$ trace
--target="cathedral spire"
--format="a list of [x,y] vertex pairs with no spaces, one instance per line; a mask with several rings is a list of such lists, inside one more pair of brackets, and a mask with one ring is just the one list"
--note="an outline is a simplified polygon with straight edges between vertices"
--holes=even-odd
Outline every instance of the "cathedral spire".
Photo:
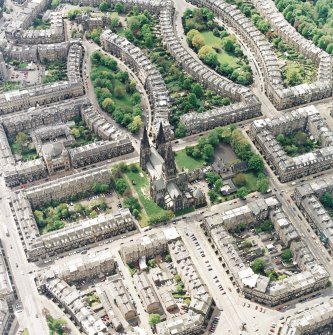
[[144,126],[143,135],[143,137],[141,139],[141,146],[142,148],[146,148],[150,147],[149,140],[147,132],[147,130],[146,126]]
[[165,136],[162,122],[160,122],[159,130],[156,138],[156,148],[158,149],[159,146],[166,143],[166,139]]
[[140,167],[144,170],[146,170],[147,164],[150,158],[150,147],[148,135],[146,126],[144,126],[143,137],[141,138],[140,147]]

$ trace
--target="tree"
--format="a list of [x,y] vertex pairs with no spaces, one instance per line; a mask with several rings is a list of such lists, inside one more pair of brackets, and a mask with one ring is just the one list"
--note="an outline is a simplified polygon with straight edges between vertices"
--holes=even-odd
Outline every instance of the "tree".
[[96,214],[98,213],[94,210],[90,212],[89,215],[90,218],[96,218],[98,214]]
[[279,143],[284,144],[285,142],[285,135],[283,134],[279,134],[276,138],[276,139]]
[[110,22],[110,26],[113,28],[119,27],[120,24],[119,17],[112,17]]
[[206,181],[207,179],[208,184],[213,185],[214,185],[216,181],[220,179],[220,177],[217,173],[211,172],[210,171],[205,174]]
[[192,41],[195,35],[200,34],[200,32],[199,31],[195,29],[191,29],[186,35],[188,43],[191,45],[192,45]]
[[151,267],[155,267],[157,264],[156,260],[154,258],[149,260],[148,261],[148,265]]
[[135,116],[132,121],[127,127],[128,130],[132,133],[137,133],[141,128],[143,124],[143,121],[142,121],[140,116]]
[[152,327],[156,326],[156,324],[157,324],[161,321],[160,319],[160,315],[158,314],[150,314],[149,317],[149,325]]
[[290,263],[292,259],[293,255],[290,249],[287,249],[283,251],[281,255],[281,258],[284,263]]
[[140,103],[141,101],[141,95],[140,97],[139,93],[136,92],[132,95],[131,100],[132,105],[136,105]]
[[179,123],[177,129],[176,127],[175,134],[176,138],[181,138],[186,136],[187,132],[187,130],[184,124],[183,123]]
[[44,213],[43,212],[39,210],[35,210],[34,213],[34,214],[38,227],[44,227],[46,224],[44,217]]
[[244,186],[240,188],[237,191],[237,196],[242,199],[246,197],[249,193],[249,190]]
[[99,8],[101,12],[108,12],[106,11],[110,10],[110,4],[104,1],[100,3]]
[[214,155],[214,149],[212,145],[210,144],[205,144],[203,148],[202,156],[205,161],[211,161]]
[[19,152],[22,152],[23,148],[27,146],[28,136],[26,133],[22,132],[18,132],[16,136],[16,141],[15,141],[18,147]]
[[51,9],[54,9],[58,7],[60,3],[60,0],[52,0],[50,6]]
[[121,178],[116,181],[116,190],[120,195],[124,194],[124,193],[128,187],[127,181],[122,178]]
[[192,39],[192,46],[197,50],[201,49],[205,44],[203,36],[199,33],[197,35],[196,33]]
[[179,274],[176,274],[174,277],[174,278],[177,283],[181,282],[181,278]]
[[195,94],[197,98],[201,98],[203,95],[203,90],[201,85],[197,83],[196,83],[192,85],[191,92]]
[[169,262],[168,263],[172,262],[172,258],[170,254],[167,254],[165,257],[165,262]]
[[102,108],[107,111],[109,112],[113,112],[114,108],[114,103],[112,99],[110,98],[105,98],[102,103]]
[[132,196],[131,197],[125,198],[123,203],[125,208],[129,208],[132,214],[134,210],[141,210],[141,207],[139,202],[138,199]]
[[48,326],[50,331],[50,335],[59,335],[64,334],[64,329],[63,329],[66,324],[66,321],[58,319],[54,319],[49,315],[46,317]]
[[115,97],[120,99],[125,95],[125,91],[123,87],[119,85],[117,85],[114,90],[114,93]]
[[214,147],[220,142],[218,134],[215,132],[211,132],[208,136],[208,143],[210,144]]
[[255,259],[252,263],[251,266],[251,267],[254,273],[259,274],[264,274],[265,265],[264,261],[260,258]]
[[178,284],[177,286],[176,284],[175,291],[177,294],[183,294],[184,290],[184,288],[182,284]]
[[124,5],[121,3],[117,2],[115,5],[114,10],[115,8],[115,10],[118,14],[123,13],[124,9]]
[[246,185],[246,175],[243,173],[239,173],[233,178],[233,182],[234,182],[236,186],[240,187]]
[[325,192],[320,198],[321,203],[326,207],[331,208],[333,208],[333,197],[331,193],[327,192]]
[[253,154],[250,159],[249,162],[249,169],[250,169],[256,172],[260,172],[264,170],[264,164],[263,160],[260,155],[256,154]]
[[223,41],[222,45],[224,50],[229,53],[234,53],[235,47],[235,40],[232,36],[228,36],[223,39]]
[[196,108],[198,104],[198,101],[196,95],[192,93],[190,93],[187,98],[189,103],[190,104],[192,108]]
[[262,193],[266,193],[267,192],[269,188],[269,184],[267,178],[261,178],[257,180],[257,184],[256,185],[258,191]]

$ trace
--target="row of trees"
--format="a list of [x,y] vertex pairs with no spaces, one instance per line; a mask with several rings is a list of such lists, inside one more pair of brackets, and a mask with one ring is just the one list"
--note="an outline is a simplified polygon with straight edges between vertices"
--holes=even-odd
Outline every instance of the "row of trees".
[[[219,26],[214,23],[208,24],[213,21],[207,21],[207,17],[213,18],[213,13],[204,8],[204,9],[187,10],[184,15],[183,20],[184,28],[187,33],[187,42],[198,54],[199,58],[205,63],[219,73],[237,83],[244,85],[249,85],[253,82],[252,71],[243,54],[240,47],[237,43],[235,37],[230,35]],[[216,46],[206,45],[204,37],[199,31],[209,31],[213,30],[214,36],[221,39],[220,45]],[[234,57],[238,58],[238,66],[231,65],[227,62],[221,63],[218,58],[218,54],[223,50]],[[194,20],[197,23],[196,28],[188,29],[194,25],[191,24]],[[203,13],[207,13],[207,15],[201,14]]]
[[152,15],[147,11],[143,11],[145,12],[139,14],[128,17],[127,22],[127,28],[124,33],[126,38],[131,42],[141,47],[152,48],[155,44],[157,40],[153,32],[152,28],[154,24],[154,20]]
[[98,51],[93,53],[91,59],[93,64],[91,74],[91,78],[99,104],[103,110],[111,114],[115,121],[128,129],[131,133],[137,133],[140,129],[143,123],[141,118],[142,110],[140,105],[141,101],[141,95],[137,92],[135,81],[129,79],[128,73],[124,71],[120,71],[115,60],[108,56],[104,55]]
[[287,135],[285,134],[279,134],[276,138],[288,155],[292,156],[292,157],[309,152],[310,152],[320,145],[320,140],[319,142],[315,142],[311,140],[305,132],[302,131],[298,131]]
[[330,0],[306,1],[306,2],[299,0],[275,0],[275,3],[279,11],[281,11],[288,22],[295,27],[296,30],[306,38],[311,40],[320,48],[331,54],[333,53],[333,14],[332,1]]

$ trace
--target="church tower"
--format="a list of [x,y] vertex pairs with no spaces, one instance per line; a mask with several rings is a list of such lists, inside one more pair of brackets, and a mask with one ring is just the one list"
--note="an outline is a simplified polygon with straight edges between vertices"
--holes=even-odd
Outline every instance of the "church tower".
[[159,154],[160,154],[163,159],[165,159],[166,149],[166,140],[163,127],[162,122],[160,122],[160,125],[158,133],[156,137],[156,148]]
[[166,149],[165,160],[163,168],[164,173],[165,177],[167,180],[170,179],[175,178],[177,174],[177,170],[175,160],[174,154],[172,148],[171,142],[168,142],[167,145]]
[[150,155],[150,149],[149,138],[148,138],[146,126],[144,126],[143,137],[141,138],[140,147],[140,167],[144,170],[146,170],[147,162],[149,161]]

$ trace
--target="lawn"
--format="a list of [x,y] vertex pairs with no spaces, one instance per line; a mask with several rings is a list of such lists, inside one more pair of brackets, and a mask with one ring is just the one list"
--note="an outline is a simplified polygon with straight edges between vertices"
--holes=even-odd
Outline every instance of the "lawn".
[[148,225],[148,218],[153,216],[166,213],[167,212],[152,201],[147,195],[149,192],[149,183],[148,178],[141,169],[139,172],[135,172],[129,171],[124,174],[129,180],[134,189],[138,196],[139,200],[144,208],[145,213],[142,213],[140,223],[143,227]]
[[257,177],[254,173],[250,172],[247,172],[243,173],[245,176],[245,184],[244,186],[251,192],[249,193],[257,191],[257,182],[258,178]]
[[217,51],[218,59],[221,65],[223,63],[227,63],[234,68],[239,67],[238,60],[240,59],[224,51],[222,45],[223,39],[220,38],[215,36],[214,35],[212,31],[206,31],[204,32],[200,32],[203,37],[206,45],[210,46],[214,48],[217,48],[221,51]]
[[195,159],[187,155],[185,149],[178,151],[175,154],[175,158],[177,167],[181,170],[183,168],[190,170],[188,171],[193,171],[194,169],[203,167],[205,165],[205,161],[202,159]]
[[4,92],[14,90],[19,89],[20,85],[20,82],[16,81],[10,81],[2,83],[0,85],[0,92]]
[[10,147],[13,154],[21,156],[21,160],[24,162],[36,159],[38,158],[38,156],[35,148],[28,148],[24,150],[21,153],[16,142],[9,141]]

